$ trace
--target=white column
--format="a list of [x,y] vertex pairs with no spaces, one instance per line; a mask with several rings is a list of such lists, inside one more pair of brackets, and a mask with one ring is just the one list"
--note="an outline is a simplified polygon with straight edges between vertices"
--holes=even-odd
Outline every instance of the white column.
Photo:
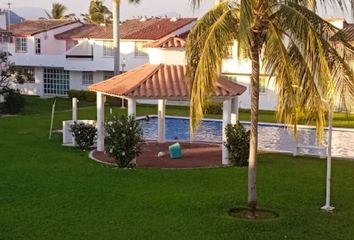
[[136,116],[136,99],[132,98],[128,98],[128,116]]
[[77,121],[77,102],[78,102],[77,98],[72,98],[72,119],[73,121]]
[[158,101],[158,142],[161,143],[165,142],[165,120],[166,104],[166,100],[160,99]]
[[104,139],[105,135],[104,120],[104,96],[101,92],[97,92],[97,97],[96,101],[97,105],[97,151],[104,151]]
[[224,141],[225,143],[227,139],[226,137],[226,133],[225,129],[227,125],[231,123],[231,99],[227,100],[226,99],[223,103],[223,117],[222,136],[222,142],[223,140],[222,149],[222,164],[224,165],[228,165],[229,163],[229,153],[226,147],[224,145]]
[[325,204],[321,209],[325,210],[326,211],[331,211],[335,209],[333,208],[335,207],[331,206],[331,166],[332,140],[333,120],[333,103],[330,103],[328,104],[329,108],[329,113],[328,120],[329,118],[328,137],[327,157],[327,165],[326,184],[326,199]]
[[233,99],[232,97],[231,108],[231,124],[236,124],[239,119],[239,101],[238,97],[234,97]]

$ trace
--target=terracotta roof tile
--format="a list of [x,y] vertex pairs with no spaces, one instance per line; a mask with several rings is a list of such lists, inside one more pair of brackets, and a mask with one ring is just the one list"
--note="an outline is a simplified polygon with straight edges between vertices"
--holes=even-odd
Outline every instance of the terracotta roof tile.
[[[191,23],[197,19],[195,18],[183,18],[172,21],[168,18],[152,18],[144,21],[140,21],[139,19],[134,19],[125,21],[121,24],[120,29],[121,39],[127,39],[156,40],[161,38]],[[113,29],[111,24],[104,26],[100,25],[86,24],[82,26],[57,35],[56,34],[56,38],[61,39],[80,39],[84,38],[101,39],[113,39]]]
[[[125,73],[112,78],[89,86],[88,89],[92,91],[100,92],[111,95],[120,96],[139,98],[144,98],[157,99],[161,98],[168,99],[189,99],[190,93],[185,77],[185,73],[186,69],[185,66],[179,65],[169,65],[161,64],[157,65],[149,64],[145,64]],[[212,97],[227,98],[240,95],[246,90],[246,87],[232,82],[221,77],[218,81]]]
[[156,41],[147,43],[144,45],[145,47],[158,48],[184,48],[185,46],[186,41],[183,39],[173,36],[169,35],[167,36],[162,38]]
[[12,33],[16,36],[30,36],[46,31],[71,24],[79,22],[78,20],[27,20],[25,21],[20,23],[12,24],[10,28]]

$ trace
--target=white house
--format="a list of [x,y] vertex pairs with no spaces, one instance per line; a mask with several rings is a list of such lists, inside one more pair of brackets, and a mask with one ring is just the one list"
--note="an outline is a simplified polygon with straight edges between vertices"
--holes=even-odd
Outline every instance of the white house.
[[[68,89],[86,89],[91,84],[113,76],[113,34],[111,25],[101,25],[85,24],[79,21],[67,20],[33,20],[11,25],[12,32],[15,36],[14,41],[10,46],[11,60],[23,76],[25,83],[16,85],[26,94],[33,94],[41,96],[59,95],[66,96]],[[145,47],[145,43],[157,40],[171,34],[179,34],[191,28],[195,24],[196,18],[147,18],[127,20],[121,24],[121,70],[126,71],[150,61]]]
[[[164,64],[168,64],[185,65],[185,49],[184,51],[185,42],[188,32],[180,35],[170,35],[157,41],[151,43],[147,43],[145,47],[148,47],[149,59],[150,63],[155,64],[163,63]],[[222,75],[235,82],[247,87],[248,90],[239,97],[239,103],[241,108],[250,108],[250,84],[251,62],[248,60],[239,60],[237,56],[237,43],[236,40],[230,48],[230,54],[223,62],[222,71]],[[260,79],[260,108],[264,110],[275,110],[277,102],[277,96],[274,85],[274,78],[270,78],[266,73],[262,73]]]

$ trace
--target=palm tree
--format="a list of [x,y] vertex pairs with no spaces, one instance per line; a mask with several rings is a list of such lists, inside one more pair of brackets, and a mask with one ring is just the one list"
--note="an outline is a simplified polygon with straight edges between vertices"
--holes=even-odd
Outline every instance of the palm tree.
[[[315,1],[296,0],[226,0],[216,5],[200,19],[192,29],[186,42],[187,74],[192,92],[190,105],[191,133],[195,131],[203,115],[203,110],[221,72],[222,59],[227,56],[229,43],[237,39],[239,58],[246,58],[250,60],[252,65],[251,80],[251,122],[249,165],[248,172],[248,207],[254,212],[257,206],[256,189],[256,162],[258,142],[259,82],[260,71],[262,70],[274,77],[278,93],[277,120],[296,127],[298,119],[296,112],[300,111],[309,119],[316,120],[319,138],[323,131],[325,120],[325,107],[322,99],[333,99],[334,95],[339,97],[344,107],[354,103],[354,77],[350,68],[329,42],[329,38],[335,34],[338,30],[306,7],[314,6]],[[343,10],[344,1],[338,0],[321,1],[321,3],[335,5]],[[339,39],[347,51],[353,51],[353,47],[343,40]],[[193,0],[194,7],[198,7],[203,0]],[[352,7],[354,1],[350,0]]]
[[[116,75],[120,74],[120,37],[119,39],[120,34],[120,30],[119,26],[120,20],[120,6],[121,0],[112,0],[113,18],[113,30],[114,50],[114,74]],[[141,0],[128,0],[129,3],[139,4]]]
[[74,14],[65,15],[66,10],[67,12],[67,8],[64,4],[58,3],[53,3],[52,6],[51,14],[46,11],[45,12],[49,19],[61,19],[73,17],[76,15]]
[[104,5],[102,0],[91,0],[89,8],[89,13],[87,14],[81,14],[81,15],[84,19],[85,22],[90,23],[97,24],[101,24],[110,23],[112,20],[112,13],[108,8],[108,7]]

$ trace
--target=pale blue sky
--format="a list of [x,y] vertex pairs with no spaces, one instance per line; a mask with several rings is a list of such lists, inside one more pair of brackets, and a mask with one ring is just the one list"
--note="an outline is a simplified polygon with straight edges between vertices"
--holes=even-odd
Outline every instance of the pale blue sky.
[[[212,6],[215,0],[205,0],[202,7],[198,11],[194,12],[190,4],[190,0],[141,0],[141,4],[137,5],[132,4],[128,4],[128,0],[121,0],[122,2],[121,14],[123,19],[127,18],[131,18],[133,16],[157,16],[166,13],[174,12],[180,14],[184,17],[195,16],[201,16],[206,10]],[[90,0],[4,0],[0,0],[0,8],[3,8],[7,6],[6,2],[11,1],[13,8],[24,7],[28,7],[43,8],[50,9],[53,2],[60,2],[64,4],[68,7],[70,12],[79,13],[87,12]],[[111,0],[105,0],[105,4],[111,9]]]
[[[190,4],[190,0],[141,0],[141,5],[136,5],[128,4],[126,0],[122,0],[122,8],[121,12],[122,16],[122,19],[130,18],[133,16],[160,16],[161,14],[174,12],[180,14],[184,17],[195,16],[201,16],[206,10],[212,6],[215,0],[204,0],[204,3],[198,11],[194,12]],[[10,1],[13,5],[14,8],[19,7],[28,7],[43,8],[50,9],[53,2],[60,2],[64,4],[68,7],[70,12],[79,13],[87,12],[90,0],[4,0],[0,0],[0,8],[4,8],[7,2]],[[346,17],[349,21],[353,21],[349,14],[345,14],[340,11],[332,9],[328,9],[327,13],[321,14],[322,16],[327,17]],[[111,7],[111,0],[105,0],[107,6]]]

